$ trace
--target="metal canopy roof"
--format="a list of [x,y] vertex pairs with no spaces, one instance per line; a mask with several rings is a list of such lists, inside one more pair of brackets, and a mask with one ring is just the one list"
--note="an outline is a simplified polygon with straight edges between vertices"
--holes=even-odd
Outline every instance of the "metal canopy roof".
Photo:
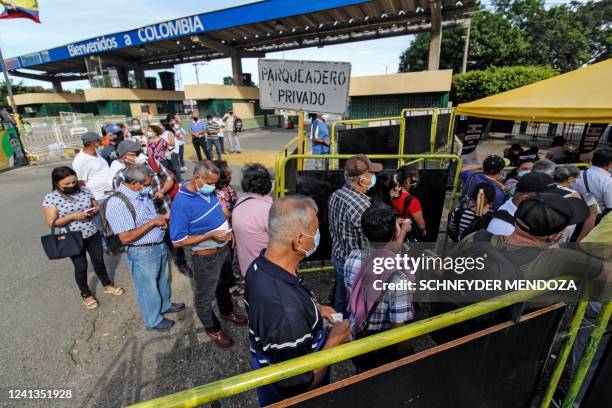
[[[14,75],[28,77],[35,76],[16,70],[23,69],[42,71],[40,78],[48,80],[55,78],[63,80],[85,79],[87,59],[101,58],[104,65],[149,70],[170,68],[177,64],[224,58],[231,56],[250,57],[263,57],[265,53],[411,34],[430,29],[430,3],[435,0],[265,0],[230,8],[186,17],[123,32],[110,34],[27,55],[7,59],[8,70]],[[461,19],[469,17],[478,7],[477,0],[438,0],[442,5],[442,18],[445,26],[455,24]]]

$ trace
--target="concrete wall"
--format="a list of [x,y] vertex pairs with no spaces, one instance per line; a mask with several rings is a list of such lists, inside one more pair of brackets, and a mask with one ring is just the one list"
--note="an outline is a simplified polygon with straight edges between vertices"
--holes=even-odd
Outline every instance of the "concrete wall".
[[255,87],[227,85],[207,84],[199,84],[197,85],[185,85],[185,95],[186,99],[200,100],[213,99],[227,99],[250,100],[259,100],[259,89]]
[[395,95],[425,93],[445,93],[450,91],[452,79],[452,70],[440,70],[438,71],[428,71],[383,75],[356,77],[351,78],[349,90],[349,96]]

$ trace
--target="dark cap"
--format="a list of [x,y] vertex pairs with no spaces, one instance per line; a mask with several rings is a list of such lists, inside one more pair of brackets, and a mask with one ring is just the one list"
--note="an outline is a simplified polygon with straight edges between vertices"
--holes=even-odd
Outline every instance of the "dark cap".
[[552,177],[547,174],[538,172],[530,172],[530,173],[523,175],[519,180],[516,186],[516,192],[525,193],[537,193],[544,192],[554,187],[554,181]]
[[345,175],[349,177],[353,177],[360,176],[368,172],[376,173],[381,171],[383,167],[381,163],[372,163],[366,155],[361,154],[353,156],[346,161],[344,168]]
[[572,197],[566,198],[556,194],[544,193],[540,193],[536,197],[525,200],[519,205],[514,217],[517,226],[531,235],[536,236],[546,236],[556,234],[564,230],[567,226],[582,223],[589,217],[589,209],[586,204],[582,199]]
[[96,141],[102,141],[102,137],[97,134],[98,133],[92,132],[86,132],[86,133],[81,136],[83,143],[90,143]]
[[506,162],[502,157],[495,155],[489,155],[484,159],[483,164],[483,171],[486,173],[491,173],[495,174],[500,172],[506,166]]
[[133,141],[129,140],[123,140],[125,141],[121,141],[117,147],[117,153],[120,157],[124,155],[129,152],[131,152],[140,153],[142,148],[141,145]]

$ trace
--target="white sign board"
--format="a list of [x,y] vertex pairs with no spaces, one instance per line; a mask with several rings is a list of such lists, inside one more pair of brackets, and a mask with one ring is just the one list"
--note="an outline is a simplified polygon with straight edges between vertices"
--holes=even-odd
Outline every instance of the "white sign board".
[[260,97],[260,106],[265,109],[289,109],[313,112],[344,114],[347,109],[351,64],[346,62],[325,62],[303,61],[260,59],[258,64]]

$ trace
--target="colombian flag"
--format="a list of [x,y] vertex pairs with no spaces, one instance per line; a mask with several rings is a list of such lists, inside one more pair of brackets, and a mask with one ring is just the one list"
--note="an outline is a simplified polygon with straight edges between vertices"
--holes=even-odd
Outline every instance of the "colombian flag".
[[39,13],[39,8],[37,0],[0,0],[0,5],[3,9],[0,15],[0,19],[23,18],[28,18],[40,24]]

